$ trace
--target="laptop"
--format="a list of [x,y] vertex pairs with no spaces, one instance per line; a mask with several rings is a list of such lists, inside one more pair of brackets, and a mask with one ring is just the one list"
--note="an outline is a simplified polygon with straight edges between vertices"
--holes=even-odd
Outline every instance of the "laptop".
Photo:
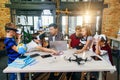
[[50,43],[50,48],[53,49],[58,50],[56,51],[60,51],[67,50],[67,41],[50,41],[49,45]]

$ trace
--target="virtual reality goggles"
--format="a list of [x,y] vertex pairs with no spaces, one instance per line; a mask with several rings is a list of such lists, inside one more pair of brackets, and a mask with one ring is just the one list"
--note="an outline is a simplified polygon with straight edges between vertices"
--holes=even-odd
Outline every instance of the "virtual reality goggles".
[[98,36],[100,37],[99,38],[103,41],[107,41],[107,37],[103,34],[102,34]]
[[41,40],[45,38],[45,33],[43,33],[35,37],[33,36],[32,38],[34,39]]
[[5,30],[12,30],[16,32],[19,31],[17,29],[13,28],[6,27]]

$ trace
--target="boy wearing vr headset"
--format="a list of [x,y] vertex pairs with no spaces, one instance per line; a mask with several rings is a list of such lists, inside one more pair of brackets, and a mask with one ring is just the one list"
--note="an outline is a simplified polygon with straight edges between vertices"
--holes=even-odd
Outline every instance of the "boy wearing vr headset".
[[[12,63],[12,62],[22,54],[23,54],[27,51],[25,49],[17,47],[18,45],[15,39],[14,38],[14,37],[18,37],[18,42],[20,42],[20,39],[21,35],[19,35],[15,32],[17,32],[17,28],[15,24],[11,23],[7,23],[5,26],[6,36],[4,42],[6,50],[8,57],[8,64]],[[11,73],[10,76],[10,80],[15,80],[16,78],[16,74],[15,73]],[[21,76],[22,80],[24,80],[24,74],[21,74]]]

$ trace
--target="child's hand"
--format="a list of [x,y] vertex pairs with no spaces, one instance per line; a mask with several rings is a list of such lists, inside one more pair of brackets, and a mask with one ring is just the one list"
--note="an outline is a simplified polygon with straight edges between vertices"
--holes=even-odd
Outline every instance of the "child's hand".
[[23,47],[19,47],[18,49],[18,53],[21,54],[27,53],[26,52],[26,51]]
[[52,49],[49,51],[53,54],[57,54],[58,52]]
[[69,47],[69,49],[72,49],[72,47]]
[[21,45],[20,43],[17,47],[18,51],[19,54],[23,54],[27,52],[27,49],[26,44],[21,43]]
[[18,34],[17,38],[18,36],[18,39],[21,39],[22,35],[20,34]]

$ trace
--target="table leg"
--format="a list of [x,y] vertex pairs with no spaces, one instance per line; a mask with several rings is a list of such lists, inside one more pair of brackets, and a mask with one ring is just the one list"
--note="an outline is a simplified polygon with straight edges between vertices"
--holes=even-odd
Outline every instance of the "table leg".
[[90,72],[88,72],[87,75],[87,80],[90,80]]
[[102,72],[99,72],[99,76],[98,80],[102,80]]
[[29,80],[32,80],[31,76],[32,76],[30,72],[29,74]]
[[20,73],[17,73],[17,80],[21,80],[21,78]]

